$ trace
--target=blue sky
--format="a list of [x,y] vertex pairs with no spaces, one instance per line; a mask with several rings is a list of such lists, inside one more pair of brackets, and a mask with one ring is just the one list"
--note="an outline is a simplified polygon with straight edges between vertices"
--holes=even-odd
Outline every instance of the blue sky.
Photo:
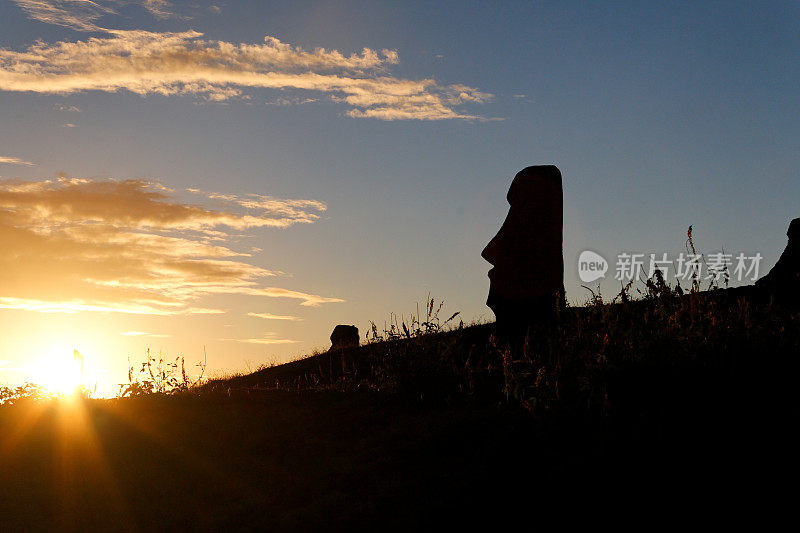
[[[69,189],[95,195],[102,184],[137,180],[141,187],[116,203],[138,212],[155,183],[172,190],[159,199],[175,212],[188,205],[203,205],[217,222],[184,221],[155,227],[148,221],[109,222],[106,212],[91,219],[121,239],[130,232],[184,239],[184,245],[215,244],[242,255],[226,258],[278,275],[213,279],[229,289],[188,290],[200,279],[186,275],[155,308],[178,310],[170,315],[129,312],[145,300],[111,283],[136,279],[137,289],[158,293],[158,285],[141,285],[156,271],[149,266],[117,280],[110,262],[102,267],[104,294],[72,292],[63,287],[92,273],[52,274],[53,293],[28,294],[22,272],[0,285],[6,334],[0,342],[6,375],[11,381],[39,351],[82,349],[92,354],[109,379],[118,379],[129,355],[137,357],[147,348],[195,358],[206,345],[212,370],[235,370],[324,348],[335,323],[356,324],[363,332],[371,320],[381,323],[392,312],[409,314],[430,293],[466,320],[493,318],[484,303],[489,284],[480,251],[497,230],[506,213],[505,193],[516,171],[531,164],[556,164],[564,176],[565,282],[568,302],[581,303],[588,297],[576,273],[577,254],[589,248],[612,260],[618,252],[679,253],[691,223],[699,251],[763,253],[762,274],[776,261],[785,244],[789,220],[800,215],[798,99],[800,52],[800,7],[795,3],[676,3],[618,2],[611,6],[566,2],[465,3],[461,2],[196,2],[0,0],[0,175],[6,184],[52,183],[35,193],[60,203]],[[57,224],[23,209],[19,193],[7,193],[5,229],[52,225],[49,234],[87,227],[78,208]],[[270,61],[252,64],[240,45],[258,47]],[[267,287],[307,295],[285,298],[256,292]],[[160,255],[131,255],[131,262],[175,258],[162,250]],[[609,278],[600,285],[608,297],[618,290],[619,282]],[[253,193],[274,202],[255,207],[245,202]],[[75,302],[71,313],[40,311]],[[301,320],[263,319],[247,313],[269,314]],[[148,60],[135,54],[145,47],[154,51]],[[248,281],[249,293],[228,290]],[[233,215],[235,229],[218,221]],[[311,302],[308,295],[340,301]],[[77,254],[90,254],[83,239]],[[130,59],[118,50],[131,46]]]

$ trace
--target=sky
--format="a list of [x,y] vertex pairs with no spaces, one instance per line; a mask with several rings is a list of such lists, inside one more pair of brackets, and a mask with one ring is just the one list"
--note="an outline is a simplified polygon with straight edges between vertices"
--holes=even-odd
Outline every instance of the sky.
[[[610,299],[621,287],[614,270],[620,253],[682,254],[690,224],[698,252],[762,255],[758,276],[766,273],[784,249],[789,221],[800,215],[800,101],[800,6],[795,2],[617,2],[607,5],[572,2],[237,2],[142,0],[0,0],[0,384],[38,378],[37,370],[79,349],[105,389],[127,380],[128,361],[143,361],[146,350],[195,362],[207,355],[208,375],[244,371],[327,348],[335,324],[355,324],[364,335],[372,320],[382,327],[391,312],[408,317],[429,295],[444,302],[443,317],[458,311],[465,323],[494,319],[486,304],[489,265],[479,255],[507,215],[506,192],[516,172],[529,165],[556,164],[563,174],[565,287],[569,304],[582,305],[590,295],[584,284]],[[589,249],[609,262],[607,277],[585,284],[578,270],[578,256]]]

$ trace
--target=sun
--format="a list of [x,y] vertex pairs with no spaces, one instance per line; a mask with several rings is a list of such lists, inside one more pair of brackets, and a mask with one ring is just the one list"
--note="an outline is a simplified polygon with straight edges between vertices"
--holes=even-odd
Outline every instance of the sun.
[[86,370],[86,363],[82,354],[76,349],[52,348],[32,363],[29,368],[30,381],[42,387],[48,392],[63,395],[70,395],[90,385]]

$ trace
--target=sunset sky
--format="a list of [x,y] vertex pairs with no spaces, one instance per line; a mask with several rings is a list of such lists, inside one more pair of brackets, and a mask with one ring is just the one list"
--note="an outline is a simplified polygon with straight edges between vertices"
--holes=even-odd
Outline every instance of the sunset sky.
[[[580,252],[593,249],[612,263],[619,252],[680,253],[691,223],[699,252],[762,253],[762,276],[784,249],[789,221],[800,215],[800,4],[793,2],[614,3],[613,7],[570,2],[309,2],[117,0],[0,0],[0,384],[30,379],[55,355],[69,357],[78,348],[106,386],[126,381],[127,359],[142,360],[146,349],[195,362],[207,351],[210,373],[241,370],[326,348],[333,325],[354,323],[364,334],[371,319],[381,325],[391,312],[408,314],[429,295],[445,300],[444,315],[459,311],[465,322],[494,319],[486,304],[488,265],[479,254],[506,216],[506,191],[515,173],[529,164],[556,164],[563,173],[565,286],[569,303],[582,304],[588,296],[576,272]],[[620,289],[612,267],[601,288],[608,297]]]

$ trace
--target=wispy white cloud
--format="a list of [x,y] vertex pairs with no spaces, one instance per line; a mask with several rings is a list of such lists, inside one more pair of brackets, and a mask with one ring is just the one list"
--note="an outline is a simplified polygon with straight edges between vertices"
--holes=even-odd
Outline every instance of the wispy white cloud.
[[320,99],[316,98],[310,98],[295,97],[291,98],[278,98],[274,100],[268,101],[265,102],[265,105],[276,106],[289,106],[320,102]]
[[295,224],[313,223],[326,206],[315,200],[282,199],[260,195],[239,196],[196,192],[206,204],[213,203],[215,207],[182,201],[176,192],[157,183],[140,180],[89,180],[62,176],[58,180],[36,181],[0,180],[0,277],[0,307],[45,312],[69,312],[92,311],[161,315],[220,313],[220,309],[208,309],[194,305],[202,296],[234,294],[297,299],[303,306],[314,306],[343,300],[309,293],[264,285],[261,280],[279,273],[253,264],[250,260],[252,251],[236,251],[232,247],[238,237],[234,232],[263,227],[284,228]]
[[41,312],[46,313],[58,313],[73,314],[86,311],[97,312],[113,312],[129,314],[165,316],[181,314],[223,314],[224,310],[201,308],[168,309],[143,303],[129,302],[120,302],[96,303],[78,299],[59,301],[46,301],[28,298],[0,297],[0,309],[10,309]]
[[304,320],[300,317],[288,315],[276,315],[269,313],[260,313],[250,312],[246,314],[249,316],[270,320],[298,321]]
[[66,112],[81,112],[81,109],[73,105],[60,104],[56,104],[54,107],[55,110]]
[[301,342],[296,340],[276,338],[273,333],[267,333],[264,337],[258,338],[237,339],[233,338],[222,338],[218,340],[255,344],[269,345],[280,344],[291,344]]
[[300,306],[316,307],[325,303],[340,303],[345,301],[338,298],[323,297],[316,295],[275,287],[266,287],[265,288],[251,289],[243,288],[236,291],[240,293],[256,296],[261,296],[273,298],[285,298],[301,300]]
[[136,331],[128,331],[119,333],[124,336],[144,336],[156,338],[166,338],[171,337],[171,335],[163,334],[155,334],[146,332]]
[[103,29],[94,23],[103,16],[117,12],[110,6],[115,2],[83,0],[13,0],[24,12],[30,19],[50,24],[62,26],[81,31],[99,31]]
[[160,19],[177,18],[175,17],[183,18],[175,13],[172,3],[166,0],[142,0],[142,7],[150,13],[156,18]]
[[187,192],[199,195],[211,200],[221,201],[225,204],[234,205],[244,208],[268,213],[276,220],[280,221],[279,225],[289,225],[300,222],[307,223],[315,221],[320,216],[315,212],[324,212],[327,207],[323,202],[312,200],[281,199],[266,195],[252,194],[241,196],[205,191],[194,188],[187,188]]
[[319,93],[350,108],[345,113],[352,117],[388,120],[409,120],[475,119],[481,117],[461,111],[458,107],[465,104],[482,104],[491,99],[492,95],[461,84],[441,85],[432,79],[411,80],[391,76],[387,71],[400,60],[397,51],[364,49],[358,54],[345,55],[336,50],[317,49],[308,51],[268,36],[262,44],[235,43],[203,39],[199,32],[161,33],[138,31],[106,30],[108,37],[51,44],[39,42],[22,51],[0,49],[0,90],[9,91],[67,94],[85,91],[115,92],[124,89],[140,95],[192,95],[212,101],[223,101],[243,96],[243,91],[251,89],[286,89],[306,93],[298,102],[308,101],[310,93]]
[[96,23],[103,17],[118,14],[118,9],[128,5],[136,5],[140,6],[154,17],[161,20],[172,18],[180,18],[185,19],[189,17],[177,13],[172,3],[167,0],[11,0],[21,8],[28,18],[44,23],[66,27],[77,31],[92,32],[106,31]]
[[27,166],[35,166],[35,164],[31,162],[27,161],[21,159],[16,157],[0,156],[0,164],[11,164]]

